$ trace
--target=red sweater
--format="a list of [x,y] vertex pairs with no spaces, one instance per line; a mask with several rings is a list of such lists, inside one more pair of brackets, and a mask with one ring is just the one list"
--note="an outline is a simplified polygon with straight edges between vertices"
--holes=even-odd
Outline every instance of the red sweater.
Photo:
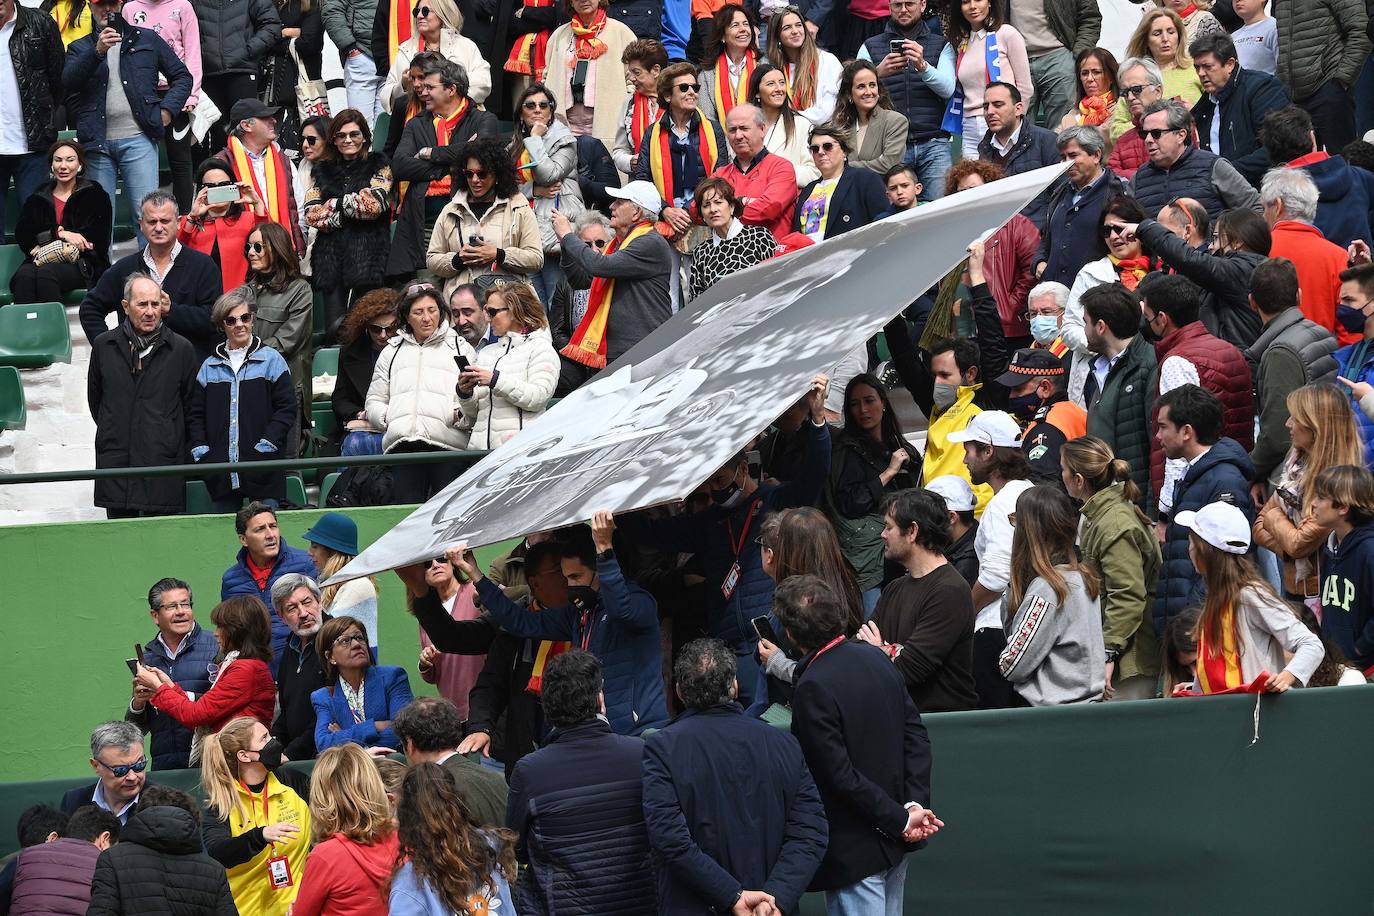
[[1362,335],[1348,332],[1336,324],[1335,315],[1341,283],[1338,276],[1347,266],[1347,252],[1339,246],[1327,240],[1318,228],[1310,224],[1291,220],[1281,220],[1272,227],[1270,257],[1283,257],[1292,261],[1296,268],[1301,292],[1301,310],[1306,317],[1325,328],[1335,331],[1340,345],[1358,342]]
[[249,235],[260,222],[269,222],[267,217],[258,217],[250,210],[245,210],[236,218],[223,217],[204,221],[200,226],[192,223],[189,216],[182,217],[177,237],[182,244],[212,257],[217,244],[223,282],[223,293],[244,284],[248,267],[244,247]]
[[397,835],[393,832],[383,840],[372,845],[360,845],[338,833],[317,845],[309,854],[298,894],[291,911],[294,916],[388,916],[388,900],[381,895],[380,887],[390,879],[398,848]]
[[271,727],[276,696],[276,688],[267,663],[256,659],[237,659],[224,668],[208,692],[193,701],[177,684],[164,684],[152,695],[151,702],[156,709],[171,716],[188,729],[205,726],[216,732],[231,720],[241,716],[251,716],[266,726]]
[[798,192],[795,170],[790,162],[782,156],[763,150],[748,172],[742,172],[734,160],[716,169],[713,175],[724,179],[735,191],[738,197],[748,199],[740,220],[747,225],[759,225],[768,229],[777,241],[791,233],[791,222]]

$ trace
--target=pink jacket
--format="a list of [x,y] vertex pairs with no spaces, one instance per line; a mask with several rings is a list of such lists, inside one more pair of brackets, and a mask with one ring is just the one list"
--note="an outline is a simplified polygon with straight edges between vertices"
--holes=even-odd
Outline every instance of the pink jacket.
[[[194,106],[198,102],[202,79],[202,68],[198,19],[190,0],[128,0],[121,12],[127,21],[139,27],[151,29],[162,38],[185,64],[192,75],[193,83],[187,106]],[[159,84],[159,89],[165,89],[167,84],[164,78]]]

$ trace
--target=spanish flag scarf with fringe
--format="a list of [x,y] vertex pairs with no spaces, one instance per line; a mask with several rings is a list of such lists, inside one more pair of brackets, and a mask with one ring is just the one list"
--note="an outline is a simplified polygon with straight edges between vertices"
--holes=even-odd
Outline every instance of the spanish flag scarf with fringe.
[[657,117],[658,113],[657,99],[636,91],[634,95],[629,128],[629,133],[635,155],[639,154],[644,136]]
[[239,139],[231,135],[228,145],[231,162],[237,181],[251,183],[265,204],[269,218],[290,231],[295,219],[291,206],[288,182],[289,169],[281,152],[274,143],[266,149],[264,169],[265,189],[257,180],[249,155]]
[[[595,277],[589,292],[587,311],[568,344],[559,352],[566,357],[594,369],[600,369],[606,367],[607,339],[606,333],[609,322],[615,283],[613,279],[605,277]],[[606,248],[604,256],[608,257],[655,229],[651,221],[645,220],[634,226],[622,241],[618,238],[612,239]]]
[[1220,610],[1221,645],[1211,645],[1206,628],[1200,628],[1197,640],[1197,660],[1196,669],[1199,687],[1205,695],[1233,689],[1244,685],[1240,662],[1240,651],[1237,622],[1234,608],[1229,605]]
[[[675,192],[671,154],[673,136],[670,124],[671,115],[666,111],[650,131],[649,148],[651,178],[666,206],[676,206],[677,196]],[[698,115],[693,115],[694,125],[689,125],[689,133],[694,126],[698,134],[697,142],[705,176],[710,176],[716,167],[719,151],[714,130]]]
[[[504,69],[509,72],[533,76],[535,82],[543,82],[547,64],[547,44],[551,33],[548,29],[521,35],[515,42],[504,65]],[[523,0],[523,8],[541,8],[553,6],[555,0]]]
[[721,54],[716,62],[715,71],[714,101],[717,115],[716,120],[723,125],[726,116],[735,105],[745,103],[747,99],[748,84],[757,66],[757,59],[754,52],[746,50],[744,60],[744,68],[735,89],[731,89],[729,59],[725,52]]
[[526,692],[539,696],[542,691],[542,680],[548,663],[571,648],[572,643],[568,641],[541,640],[538,644],[530,678],[525,688]]
[[[468,111],[469,105],[469,99],[465,97],[453,115],[448,118],[435,117],[433,121],[436,134],[436,146],[449,146],[453,131]],[[452,190],[452,175],[447,173],[444,177],[430,182],[426,192],[426,196],[451,196]]]
[[607,22],[607,14],[605,8],[597,10],[590,24],[583,24],[580,18],[574,15],[569,24],[575,38],[574,55],[575,60],[595,60],[607,52],[609,46],[599,37]]

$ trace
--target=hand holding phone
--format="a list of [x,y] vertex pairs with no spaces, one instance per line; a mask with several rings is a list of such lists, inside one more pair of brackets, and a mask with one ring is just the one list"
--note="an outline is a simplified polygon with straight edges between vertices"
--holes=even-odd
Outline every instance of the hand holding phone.
[[241,196],[239,188],[235,185],[229,184],[224,186],[214,187],[207,187],[206,192],[206,203],[211,206],[237,202]]
[[751,619],[751,624],[758,637],[779,646],[780,642],[767,615],[763,615]]
[[458,369],[460,374],[470,368],[470,363],[466,356],[460,353],[454,356],[455,364]]

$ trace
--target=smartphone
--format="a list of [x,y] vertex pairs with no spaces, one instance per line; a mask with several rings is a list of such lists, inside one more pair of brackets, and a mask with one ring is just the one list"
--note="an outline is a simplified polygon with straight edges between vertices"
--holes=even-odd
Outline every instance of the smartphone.
[[759,638],[767,641],[775,645],[779,645],[779,640],[767,615],[754,617],[751,621],[752,626]]
[[124,660],[129,668],[131,674],[137,677],[137,670],[139,662],[138,658],[129,658]]
[[125,23],[121,16],[112,13],[107,16],[104,22],[104,28],[112,29],[122,34]]
[[1276,491],[1282,501],[1292,508],[1299,510],[1301,509],[1301,499],[1289,489],[1282,487],[1278,487]]
[[481,245],[483,242],[483,237],[479,234],[469,234],[467,241],[467,245],[474,247]]
[[134,643],[134,653],[136,661],[140,664],[146,664],[142,647],[139,643]]
[[207,188],[206,202],[210,205],[214,205],[237,202],[241,196],[239,188],[235,185],[227,185],[225,186]]
[[761,474],[761,453],[757,450],[751,450],[746,452],[746,457],[748,468],[748,472],[751,478],[759,481]]
[[905,52],[905,42],[902,40],[891,40],[889,44],[890,53],[902,56]]
[[454,358],[455,363],[460,373],[470,368],[470,364],[466,356],[458,353]]

